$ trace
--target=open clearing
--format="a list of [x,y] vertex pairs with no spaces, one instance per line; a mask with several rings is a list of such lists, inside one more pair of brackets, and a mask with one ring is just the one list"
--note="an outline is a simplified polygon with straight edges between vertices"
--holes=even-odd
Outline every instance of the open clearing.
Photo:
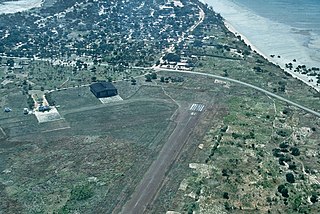
[[[56,100],[60,106],[59,111],[64,119],[43,123],[39,123],[34,115],[12,115],[2,113],[4,117],[0,122],[7,139],[1,138],[0,150],[1,158],[1,170],[6,172],[0,174],[1,188],[1,197],[0,210],[4,210],[8,213],[17,213],[25,211],[46,213],[54,210],[64,212],[80,211],[86,213],[95,210],[100,213],[109,213],[116,207],[121,207],[125,202],[151,163],[174,128],[174,124],[170,119],[177,107],[169,99],[157,99],[163,92],[159,90],[146,99],[141,99],[105,104],[100,103],[98,99],[90,103],[93,95],[87,96],[76,96],[65,103]],[[63,97],[71,94],[66,90],[57,92]],[[81,190],[87,198],[83,200],[76,192]],[[78,100],[87,104],[81,108],[77,107]],[[109,206],[101,205],[108,201]],[[80,89],[72,90],[78,93]]]
[[61,117],[59,113],[55,107],[50,107],[52,108],[48,111],[43,112],[37,111],[34,112],[35,115],[39,123],[50,122],[57,120],[60,120],[61,118]]

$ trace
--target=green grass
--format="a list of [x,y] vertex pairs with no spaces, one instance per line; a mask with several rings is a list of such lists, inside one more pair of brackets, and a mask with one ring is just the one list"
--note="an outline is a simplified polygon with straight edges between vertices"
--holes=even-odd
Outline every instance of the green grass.
[[[11,169],[10,173],[0,175],[0,180],[6,183],[2,192],[1,201],[7,203],[14,201],[10,208],[5,208],[3,203],[0,208],[8,213],[15,209],[20,209],[30,213],[47,213],[55,210],[59,213],[78,212],[88,213],[94,210],[100,213],[110,213],[114,208],[118,209],[124,204],[159,151],[174,127],[169,119],[175,110],[177,105],[168,102],[150,100],[133,102],[115,105],[107,105],[103,108],[94,110],[65,114],[65,121],[71,128],[55,132],[43,133],[31,132],[29,137],[25,137],[25,142],[5,147],[4,143],[0,148],[0,153],[3,160],[2,170]],[[46,128],[51,129],[54,124],[39,125],[35,122],[35,127],[39,127],[40,131]],[[22,127],[20,133],[28,134],[27,128]],[[7,127],[8,133],[12,133],[14,127]],[[32,135],[34,140],[28,140]],[[61,112],[65,112],[62,107]]]

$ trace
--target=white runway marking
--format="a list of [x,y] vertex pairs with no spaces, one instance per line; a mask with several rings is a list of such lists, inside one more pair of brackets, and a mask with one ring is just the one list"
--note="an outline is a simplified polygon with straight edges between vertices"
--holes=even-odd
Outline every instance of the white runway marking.
[[203,111],[205,106],[202,104],[192,104],[190,108],[191,111],[198,112],[202,112]]
[[56,131],[61,130],[72,128],[69,126],[65,127],[63,127],[50,130],[41,131],[44,133]]

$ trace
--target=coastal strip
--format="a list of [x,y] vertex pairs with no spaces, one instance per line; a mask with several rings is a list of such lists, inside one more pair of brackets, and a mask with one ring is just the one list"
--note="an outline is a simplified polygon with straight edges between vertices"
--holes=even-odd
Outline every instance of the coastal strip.
[[5,1],[1,3],[0,4],[0,14],[10,14],[25,11],[34,8],[41,7],[43,4],[43,0],[20,0],[18,1]]
[[[297,73],[285,67],[278,63],[271,57],[264,53],[251,42],[250,41],[245,35],[235,29],[235,28],[231,23],[226,20],[224,20],[224,24],[229,31],[231,32],[236,36],[240,36],[242,40],[246,43],[246,45],[251,47],[252,51],[254,51],[256,52],[263,57],[274,64],[280,66],[285,72],[289,73],[292,77],[300,80],[317,91],[318,92],[320,92],[320,86],[318,86],[314,83],[316,82],[310,82],[309,83],[308,76]],[[314,78],[314,81],[316,81],[316,78]]]
[[319,67],[319,62],[311,59],[307,48],[301,46],[302,44],[293,37],[290,26],[270,20],[255,13],[249,9],[244,8],[233,1],[215,0],[203,0],[201,1],[213,7],[214,12],[221,13],[225,25],[228,30],[237,36],[240,36],[243,41],[255,51],[270,62],[278,66],[293,77],[303,82],[318,92],[320,92],[320,86],[316,75],[308,75],[308,72],[303,72],[303,70],[297,71],[293,71],[300,66],[306,66],[306,70]]

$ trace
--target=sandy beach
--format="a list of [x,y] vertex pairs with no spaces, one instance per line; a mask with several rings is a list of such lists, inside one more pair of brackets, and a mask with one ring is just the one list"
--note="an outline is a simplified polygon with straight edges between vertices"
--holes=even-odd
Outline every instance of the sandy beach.
[[[231,32],[236,36],[241,36],[241,38],[247,45],[251,47],[252,51],[255,51],[269,61],[275,64],[280,66],[285,72],[290,73],[293,77],[298,79],[313,88],[317,91],[320,92],[320,86],[317,86],[317,81],[316,77],[300,74],[289,69],[284,66],[284,65],[289,62],[284,59],[278,58],[276,58],[276,59],[264,53],[251,42],[247,38],[247,37],[238,31],[226,20],[224,20],[224,23],[227,29]],[[292,62],[290,62],[294,65],[298,66],[298,63]],[[310,79],[313,79],[313,82],[309,82]]]
[[[218,0],[204,0],[204,2],[213,7],[214,10],[223,16],[225,25],[229,30],[237,36],[241,36],[245,43],[258,53],[269,61],[281,67],[285,71],[291,74],[295,78],[299,79],[311,87],[320,92],[320,86],[317,86],[317,79],[313,76],[304,75],[289,69],[284,66],[288,63],[292,63],[294,68],[303,64],[310,68],[313,67],[320,67],[320,63],[312,58],[315,55],[311,54],[311,50],[303,46],[302,42],[305,36],[300,31],[282,23],[278,23],[256,14],[252,11],[246,8],[241,7],[232,1]],[[292,61],[296,58],[296,62]],[[270,55],[276,55],[273,57]]]
[[[317,91],[320,92],[320,86],[317,86],[316,81],[318,80],[314,77],[308,76],[294,72],[284,66],[288,62],[285,60],[284,59],[282,60],[278,58],[275,61],[271,56],[264,53],[251,42],[247,38],[247,37],[239,32],[226,20],[225,19],[224,23],[228,30],[237,36],[241,36],[241,38],[247,45],[251,47],[252,51],[256,51],[258,54],[262,56],[269,61],[275,64],[280,66],[283,70],[291,74],[293,77],[298,79],[302,81],[306,84],[313,88]],[[291,64],[298,66],[298,63],[291,62],[293,63]],[[310,79],[313,79],[313,82],[309,82]],[[278,62],[281,61],[281,63]]]
[[43,2],[43,0],[21,0],[17,1],[12,1],[4,2],[1,4],[0,5],[0,14],[7,14],[20,12],[28,10],[33,8],[40,7],[42,6]]

